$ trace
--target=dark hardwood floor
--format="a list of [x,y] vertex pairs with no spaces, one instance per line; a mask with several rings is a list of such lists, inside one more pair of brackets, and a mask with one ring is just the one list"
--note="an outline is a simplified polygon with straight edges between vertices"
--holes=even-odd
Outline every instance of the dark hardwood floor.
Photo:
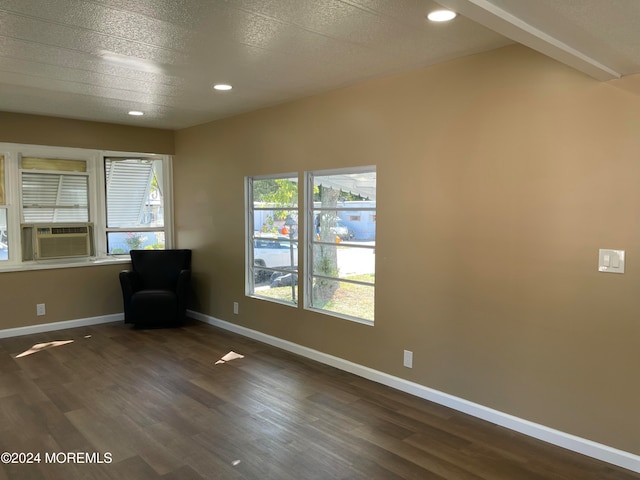
[[[376,479],[621,480],[640,479],[640,475],[552,446],[412,396],[280,350],[195,321],[177,330],[132,330],[130,326],[118,323],[10,338],[0,340],[0,452],[24,453],[16,462],[32,460],[36,463],[1,463],[0,479],[267,479],[290,480],[313,479]],[[71,340],[68,344],[41,346],[36,353],[15,358],[37,344]],[[245,357],[216,364],[230,350]]]

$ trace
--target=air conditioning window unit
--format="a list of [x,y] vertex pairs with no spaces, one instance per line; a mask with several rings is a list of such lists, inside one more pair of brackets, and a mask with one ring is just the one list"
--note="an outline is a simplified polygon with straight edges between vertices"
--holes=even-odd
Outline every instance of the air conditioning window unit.
[[23,261],[80,257],[87,257],[95,255],[94,244],[94,229],[92,223],[58,223],[54,224],[21,224],[22,244],[22,255]]

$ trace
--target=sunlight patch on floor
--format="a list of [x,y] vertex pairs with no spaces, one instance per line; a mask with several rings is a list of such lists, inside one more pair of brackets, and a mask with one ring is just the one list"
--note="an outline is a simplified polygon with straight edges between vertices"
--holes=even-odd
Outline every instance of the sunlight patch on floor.
[[74,342],[74,340],[68,340],[66,341],[55,341],[36,344],[29,349],[15,356],[15,358],[20,358],[48,349],[68,344]]
[[226,363],[232,360],[244,358],[244,355],[239,354],[233,351],[231,351],[225,355],[219,360],[215,363],[217,365]]

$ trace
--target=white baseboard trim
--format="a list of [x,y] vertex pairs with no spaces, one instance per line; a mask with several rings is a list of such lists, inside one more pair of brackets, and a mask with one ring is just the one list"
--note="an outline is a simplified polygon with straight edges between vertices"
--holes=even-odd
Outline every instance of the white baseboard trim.
[[640,473],[640,456],[529,421],[416,383],[412,382],[300,345],[194,311],[188,311],[188,316],[200,321],[282,349],[396,389],[453,409],[549,443],[635,472]]
[[54,331],[85,326],[88,326],[124,320],[124,314],[120,313],[119,314],[115,314],[65,321],[48,323],[0,330],[0,338],[6,338],[44,332]]

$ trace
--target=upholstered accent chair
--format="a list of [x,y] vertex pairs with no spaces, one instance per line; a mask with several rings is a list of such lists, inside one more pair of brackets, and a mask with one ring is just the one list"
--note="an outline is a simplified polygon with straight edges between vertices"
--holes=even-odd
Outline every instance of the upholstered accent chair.
[[191,250],[181,249],[168,250],[130,250],[132,269],[121,271],[119,275],[123,296],[125,323],[132,323],[137,327],[149,328],[160,327],[173,327],[181,325],[185,318],[191,275]]

